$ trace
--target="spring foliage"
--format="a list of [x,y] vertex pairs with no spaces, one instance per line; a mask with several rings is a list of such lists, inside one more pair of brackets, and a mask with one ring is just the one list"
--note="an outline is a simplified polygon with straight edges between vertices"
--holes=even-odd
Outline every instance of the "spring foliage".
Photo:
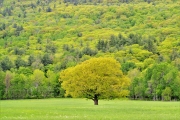
[[[130,93],[129,99],[167,100],[180,100],[180,32],[180,19],[179,12],[180,0],[0,0],[0,99],[12,99],[35,98],[57,97],[64,96],[64,92],[59,81],[59,72],[69,68],[75,66],[83,61],[96,57],[111,57],[117,60],[122,65],[121,71],[130,78],[131,84],[129,88]],[[168,68],[163,73],[160,68]],[[36,76],[43,78],[41,79],[37,78]]]
[[62,81],[62,86],[66,91],[66,95],[70,95],[74,97],[84,97],[91,98],[95,96],[93,95],[96,95],[102,98],[111,98],[118,97],[127,96],[129,92],[127,89],[130,83],[129,79],[125,76],[123,74],[121,70],[120,69],[120,65],[115,59],[111,58],[93,58],[91,59],[86,61],[74,67],[71,67],[65,70],[60,73],[60,81]]

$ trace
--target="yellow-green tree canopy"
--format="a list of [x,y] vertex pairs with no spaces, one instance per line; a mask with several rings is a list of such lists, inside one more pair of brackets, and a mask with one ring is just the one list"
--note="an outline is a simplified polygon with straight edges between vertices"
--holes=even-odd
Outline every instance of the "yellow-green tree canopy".
[[66,91],[66,95],[70,95],[73,97],[79,97],[96,98],[100,97],[101,98],[110,98],[127,96],[129,92],[127,89],[130,83],[129,79],[125,76],[123,74],[121,70],[120,69],[120,65],[115,59],[111,58],[93,58],[89,60],[87,60],[78,65],[74,67],[69,68],[65,70],[60,73],[60,81],[62,81],[62,86]]

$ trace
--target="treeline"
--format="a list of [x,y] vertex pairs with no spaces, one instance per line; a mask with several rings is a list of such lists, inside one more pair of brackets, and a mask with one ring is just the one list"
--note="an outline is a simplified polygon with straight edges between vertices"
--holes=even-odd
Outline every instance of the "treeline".
[[134,69],[134,70],[130,72],[136,74],[136,75],[132,80],[132,81],[129,91],[130,89],[130,97],[131,99],[154,100],[163,100],[167,101],[172,100],[179,100],[180,98],[180,75],[178,69],[170,64],[162,62],[163,63],[156,63],[144,71],[140,74],[139,75],[138,70]]
[[[139,69],[136,65],[136,64],[132,62],[128,62],[124,63],[121,64],[122,68],[121,68],[125,75],[127,75],[131,80],[131,84],[129,88],[130,93],[129,94],[128,98],[132,99],[151,100],[163,100],[167,101],[172,100],[179,100],[180,98],[180,77],[179,70],[171,64],[166,62],[156,63],[152,63],[155,62],[151,59],[148,60],[146,64],[151,64],[151,66],[144,70]],[[65,91],[61,88],[61,84],[59,81],[59,72],[57,73],[49,69],[53,69],[51,68],[45,68],[41,70],[39,69],[35,69],[33,70],[27,67],[22,67],[22,66],[17,69],[11,68],[11,70],[1,71],[0,72],[0,95],[0,99],[26,99],[45,98],[60,97],[64,97]]]
[[149,3],[157,1],[155,0],[117,0],[119,1],[113,0],[63,0],[64,3],[73,3],[74,5],[83,4],[93,3],[94,5],[99,4],[101,3],[110,5],[113,4],[123,3],[127,3],[127,4],[132,2],[136,2],[134,3],[139,2],[145,2]]
[[[40,0],[35,0],[37,1],[31,2],[30,6],[31,4],[32,8],[36,7],[38,5],[49,5],[51,3],[55,3],[57,1],[60,3],[73,3],[75,5],[79,4],[94,3],[94,4],[101,3],[107,4],[108,3],[129,3],[134,2],[136,3],[141,2],[145,2],[149,3],[154,2],[160,2],[163,0],[48,0],[44,1]],[[17,2],[21,2],[25,0],[13,0],[15,1],[11,1],[11,3],[15,4]],[[0,5],[2,5],[3,7],[4,0],[0,0]],[[174,2],[177,0],[173,0]]]
[[4,71],[0,71],[0,95],[0,99],[28,99],[45,98],[60,97],[64,97],[64,90],[61,89],[60,85],[61,85],[58,79],[58,74],[55,74],[53,71],[49,70],[44,71],[37,69],[36,68],[33,72],[31,69],[25,67],[21,67],[16,71],[12,71],[14,70],[3,72]]

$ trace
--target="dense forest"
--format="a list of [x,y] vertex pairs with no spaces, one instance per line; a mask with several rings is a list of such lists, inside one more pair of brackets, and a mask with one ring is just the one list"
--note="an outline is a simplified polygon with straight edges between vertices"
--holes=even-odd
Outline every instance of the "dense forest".
[[129,88],[129,94],[128,98],[133,99],[160,100],[180,100],[180,8],[180,0],[0,0],[0,87],[0,99],[13,99],[34,98],[65,97],[65,90],[61,88],[61,83],[59,77],[61,71],[95,57],[111,57],[117,60],[121,65],[121,70],[131,81]]

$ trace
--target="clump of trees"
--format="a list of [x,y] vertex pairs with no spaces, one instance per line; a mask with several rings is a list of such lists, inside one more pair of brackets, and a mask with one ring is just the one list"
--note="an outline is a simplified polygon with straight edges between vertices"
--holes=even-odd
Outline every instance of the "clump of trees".
[[165,101],[174,100],[178,100],[180,97],[180,78],[178,69],[167,63],[158,63],[160,64],[155,64],[151,67],[148,68],[142,76],[138,77],[138,76],[133,79],[130,88],[130,94],[131,98],[136,99],[141,99],[160,100],[167,100]]
[[60,88],[61,84],[59,83],[57,74],[49,70],[45,72],[41,71],[43,70],[36,69],[33,71],[29,69],[24,67],[20,67],[18,71],[14,72],[10,71],[3,72],[2,70],[0,73],[1,73],[0,78],[1,82],[0,89],[0,95],[1,95],[0,99],[28,99],[41,98],[58,97],[62,97],[64,96],[64,92],[61,88],[61,91]]
[[99,40],[96,46],[97,49],[102,51],[103,52],[111,52],[122,50],[123,47],[126,46],[130,46],[136,44],[137,44],[150,52],[156,53],[157,41],[154,37],[150,36],[146,37],[142,37],[141,35],[131,33],[127,36],[129,37],[125,37],[120,33],[117,35],[119,36],[111,35],[109,40]]

